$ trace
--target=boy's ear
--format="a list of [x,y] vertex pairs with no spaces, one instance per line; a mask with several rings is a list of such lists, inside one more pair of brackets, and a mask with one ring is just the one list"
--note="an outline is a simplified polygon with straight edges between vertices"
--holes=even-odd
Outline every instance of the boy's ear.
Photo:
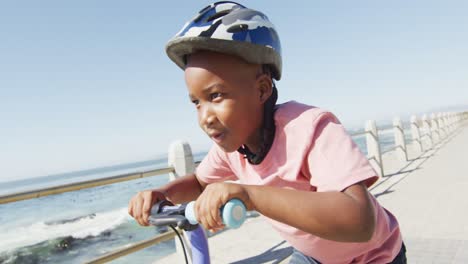
[[272,81],[270,77],[266,74],[262,74],[262,75],[258,77],[257,82],[258,87],[260,96],[259,100],[260,98],[261,103],[265,103],[266,100],[271,96],[272,92]]

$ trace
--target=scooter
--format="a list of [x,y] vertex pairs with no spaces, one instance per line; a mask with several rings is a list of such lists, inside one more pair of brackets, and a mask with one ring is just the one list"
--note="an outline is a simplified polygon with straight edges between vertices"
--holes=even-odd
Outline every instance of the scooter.
[[[198,223],[196,217],[194,208],[195,202],[193,201],[186,204],[176,205],[166,200],[161,200],[152,207],[151,214],[149,218],[149,224],[156,226],[168,226],[172,228],[179,238],[184,252],[185,262],[188,264],[187,248],[181,236],[176,227],[185,231],[190,245],[191,245],[191,256],[192,264],[210,264],[210,258],[207,238],[204,230]],[[244,222],[246,218],[246,208],[242,201],[238,199],[230,199],[220,210],[222,219],[225,226],[232,229],[239,228]]]

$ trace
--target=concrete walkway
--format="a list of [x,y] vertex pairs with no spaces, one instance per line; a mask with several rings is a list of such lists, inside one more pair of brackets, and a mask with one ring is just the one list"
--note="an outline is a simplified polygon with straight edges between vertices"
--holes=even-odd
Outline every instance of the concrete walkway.
[[419,157],[413,156],[409,157],[411,161],[405,168],[387,173],[392,176],[383,177],[384,183],[371,190],[378,200],[398,218],[407,248],[408,263],[468,263],[468,128],[466,126],[433,150],[428,151]]
[[[432,149],[420,154],[415,151],[414,146],[409,146],[409,161],[403,163],[398,161],[392,152],[384,156],[385,175],[371,189],[371,193],[378,199],[381,204],[395,215],[399,221],[407,249],[408,263],[468,263],[468,127],[464,127],[449,137]],[[238,264],[257,263],[286,263],[293,249],[260,217],[249,219],[239,230],[228,230],[208,239],[213,263],[234,263]],[[183,263],[183,255],[174,254],[158,261],[157,263]]]

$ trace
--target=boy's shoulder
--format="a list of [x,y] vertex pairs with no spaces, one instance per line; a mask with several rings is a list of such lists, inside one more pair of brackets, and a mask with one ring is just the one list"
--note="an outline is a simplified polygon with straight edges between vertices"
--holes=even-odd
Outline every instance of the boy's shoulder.
[[277,108],[275,114],[275,120],[278,125],[283,126],[292,126],[296,127],[299,126],[304,125],[309,127],[314,124],[317,124],[319,120],[325,117],[331,118],[337,121],[335,116],[329,111],[318,107],[301,103],[294,101],[290,101],[285,103],[277,105]]

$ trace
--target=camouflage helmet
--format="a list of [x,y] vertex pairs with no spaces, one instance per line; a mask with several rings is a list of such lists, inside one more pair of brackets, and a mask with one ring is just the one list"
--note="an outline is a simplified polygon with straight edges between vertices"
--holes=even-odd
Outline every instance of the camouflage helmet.
[[268,65],[272,71],[272,77],[279,81],[281,77],[282,64],[281,51],[281,47],[279,37],[273,25],[265,14],[255,10],[247,8],[240,4],[228,1],[220,1],[212,4],[202,9],[196,16],[186,23],[183,27],[166,45],[166,51],[170,59],[176,63],[180,68],[184,69],[186,65],[186,56],[194,53],[200,50],[207,50],[237,56],[250,63],[257,64]]

